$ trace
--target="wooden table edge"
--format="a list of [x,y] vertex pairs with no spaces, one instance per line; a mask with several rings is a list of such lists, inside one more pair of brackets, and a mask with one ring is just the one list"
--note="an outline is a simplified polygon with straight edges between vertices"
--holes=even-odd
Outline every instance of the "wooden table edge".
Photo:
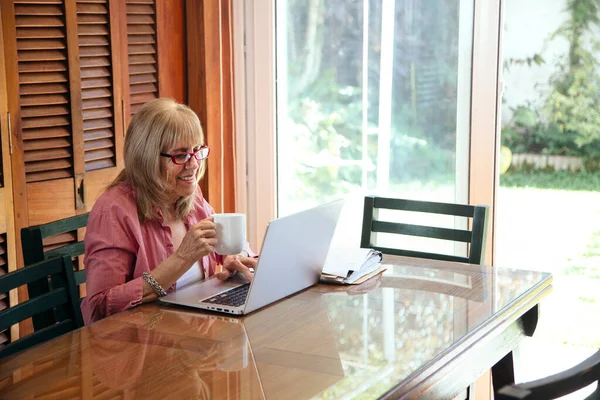
[[[522,320],[529,311],[538,306],[541,299],[552,291],[552,276],[548,276],[545,280],[541,281],[529,291],[516,299],[514,304],[499,317],[491,318],[470,334],[462,338],[447,350],[431,360],[405,379],[398,385],[382,395],[379,399],[431,399],[450,398],[459,394],[480,376],[509,352],[513,350],[524,337],[528,336]],[[467,375],[467,371],[462,367],[474,359],[480,361],[485,348],[489,345],[496,345],[499,350],[479,364],[486,365]]]

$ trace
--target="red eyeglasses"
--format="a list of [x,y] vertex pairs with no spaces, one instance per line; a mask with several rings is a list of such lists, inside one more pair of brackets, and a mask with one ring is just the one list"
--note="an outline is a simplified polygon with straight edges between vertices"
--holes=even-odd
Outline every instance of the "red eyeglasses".
[[172,154],[160,153],[161,156],[166,157],[170,157],[173,163],[177,165],[181,165],[186,164],[193,156],[198,160],[202,160],[207,158],[211,149],[207,146],[203,146],[193,152],[184,152],[176,153]]

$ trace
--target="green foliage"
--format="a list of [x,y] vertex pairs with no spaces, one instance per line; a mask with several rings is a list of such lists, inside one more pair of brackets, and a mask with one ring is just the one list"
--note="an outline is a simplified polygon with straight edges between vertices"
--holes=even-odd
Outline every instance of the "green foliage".
[[[323,201],[336,197],[362,185],[363,168],[367,170],[367,182],[374,187],[378,150],[381,40],[381,4],[371,2],[369,18],[370,29],[368,47],[368,88],[363,88],[363,0],[291,0],[287,2],[285,55],[287,67],[284,83],[287,95],[283,101],[285,108],[278,111],[278,146],[285,159],[279,159],[280,176],[286,177],[284,194],[289,200],[308,199]],[[415,22],[412,28],[396,21],[394,48],[389,183],[420,179],[428,180],[448,176],[454,169],[454,151],[456,144],[456,101],[457,81],[456,68],[459,1],[432,0],[434,4],[420,5],[412,11]],[[367,90],[368,110],[365,116],[368,136],[367,148],[363,150],[363,90]],[[367,154],[366,163],[362,163],[363,152]]]
[[557,124],[544,122],[538,111],[537,111],[529,104],[525,106],[518,106],[512,109],[513,113],[512,120],[502,129],[502,145],[507,146],[514,153],[528,153],[552,155],[585,156],[587,147],[583,149],[575,144],[576,135],[572,131],[564,132],[560,130]]
[[453,180],[455,168],[455,151],[441,147],[422,139],[414,139],[413,137],[397,135],[393,140],[391,152],[391,169],[397,181],[404,182],[413,180],[422,181],[428,181],[441,183]]
[[[598,12],[600,8],[600,0],[569,0],[567,4],[568,19],[552,34],[551,39],[561,37],[569,42],[569,52],[558,62],[556,71],[550,79],[550,92],[544,95],[544,104],[541,110],[534,109],[530,103],[513,109],[514,115],[510,122],[502,129],[502,143],[511,149],[513,153],[534,153],[538,154],[579,156],[584,158],[586,166],[589,170],[600,170],[600,73],[600,62],[594,57],[600,48],[600,42],[593,33],[600,27]],[[523,60],[511,60],[515,64],[539,65],[544,60],[537,55]]]
[[503,65],[503,69],[508,72],[511,66],[516,65],[520,66],[527,65],[529,68],[533,65],[541,66],[539,65],[545,64],[545,60],[542,58],[541,54],[535,53],[532,57],[518,58],[509,58],[504,60]]
[[552,189],[575,191],[600,191],[600,172],[588,173],[584,172],[572,173],[568,171],[551,172],[535,171],[526,171],[512,172],[510,169],[506,174],[502,175],[500,181],[500,186],[505,187]]
[[568,0],[567,9],[570,13],[570,18],[554,33],[553,37],[562,37],[569,42],[569,52],[559,65],[559,68],[550,81],[552,89],[547,99],[545,108],[550,117],[550,121],[558,125],[560,131],[566,134],[573,133],[576,145],[581,146],[600,140],[600,75],[598,71],[600,64],[594,55],[600,48],[600,42],[593,32],[600,27],[600,20],[598,15],[600,0]]

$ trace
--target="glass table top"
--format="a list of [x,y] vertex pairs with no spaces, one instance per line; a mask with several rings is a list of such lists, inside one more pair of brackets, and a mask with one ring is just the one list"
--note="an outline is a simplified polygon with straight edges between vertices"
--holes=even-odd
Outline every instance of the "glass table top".
[[[97,396],[133,394],[141,398],[185,397],[230,398],[233,392],[242,398],[302,399],[377,398],[406,379],[493,319],[499,312],[536,288],[549,285],[552,277],[549,273],[392,257],[386,257],[386,272],[358,286],[318,285],[242,318],[202,313],[192,309],[166,306],[152,303],[113,316],[12,357],[0,361],[0,397],[7,398],[61,392],[65,390]],[[15,376],[30,376],[16,381]],[[35,384],[27,381],[36,377]]]

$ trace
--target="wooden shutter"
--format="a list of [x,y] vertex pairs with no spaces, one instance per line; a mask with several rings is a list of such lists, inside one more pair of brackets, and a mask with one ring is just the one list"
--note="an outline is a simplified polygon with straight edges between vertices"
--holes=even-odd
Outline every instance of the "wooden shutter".
[[62,247],[69,244],[77,242],[77,232],[76,231],[72,232],[68,232],[43,239],[44,251],[45,252],[58,248]]
[[2,165],[3,167],[2,156],[2,149],[0,145],[0,188],[3,188],[4,186],[4,179],[3,170]]
[[77,0],[78,42],[79,46],[82,106],[84,152],[85,170],[88,171],[115,166],[115,132],[113,94],[113,82],[111,58],[109,4],[107,0],[82,0]]
[[32,182],[73,176],[73,155],[71,129],[69,85],[64,6],[61,1],[47,1],[41,4],[39,1],[17,0],[14,5],[17,46],[19,101],[21,109],[21,122],[26,181]]
[[129,67],[129,108],[132,117],[144,103],[159,96],[158,85],[158,72],[157,49],[156,5],[154,0],[126,0],[127,48]]
[[14,203],[21,211],[15,215],[16,228],[45,223],[89,211],[98,195],[117,174],[122,166],[122,141],[123,133],[121,68],[120,26],[125,26],[125,16],[120,16],[119,9],[126,4],[120,0],[14,0],[1,3],[3,18],[3,37],[8,93],[8,110],[11,114],[15,143],[15,153],[11,159],[14,178],[11,183],[16,194]]
[[[9,272],[8,269],[7,245],[6,240],[7,236],[5,232],[4,234],[0,234],[0,276],[1,276]],[[0,293],[0,311],[5,309],[9,307],[9,293]],[[10,329],[5,329],[7,330],[0,331],[0,347],[6,343],[10,343]]]

